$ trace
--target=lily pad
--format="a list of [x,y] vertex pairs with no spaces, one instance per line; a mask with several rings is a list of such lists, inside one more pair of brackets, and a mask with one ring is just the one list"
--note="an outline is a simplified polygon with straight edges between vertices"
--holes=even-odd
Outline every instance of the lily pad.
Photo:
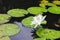
[[11,36],[16,34],[20,32],[20,28],[15,24],[12,24],[8,23],[10,24],[6,24],[0,25],[0,29],[1,28],[0,30],[4,31],[3,32],[5,37],[6,36]]
[[26,10],[22,9],[14,9],[10,10],[7,12],[10,16],[15,17],[21,17],[25,15],[25,14],[29,14],[28,13]]
[[45,9],[45,7],[48,2],[49,1],[40,1],[42,2],[38,5],[41,7],[44,7]]
[[0,38],[0,40],[9,40],[11,39],[7,36],[8,37],[4,37]]
[[[31,25],[33,21],[33,16],[31,16],[22,20],[22,24],[26,27],[30,28],[34,28],[35,26],[35,24]],[[42,20],[42,24],[46,24],[47,23],[45,19],[43,22]]]
[[47,22],[48,21],[44,20],[43,19],[42,24],[47,24]]
[[53,7],[51,6],[55,7],[56,5],[47,1],[44,2],[43,0],[43,3],[41,3],[38,5],[45,8],[47,6]]
[[55,39],[60,38],[60,31],[55,30],[51,29],[38,29],[36,32],[36,34],[40,37],[45,37],[47,39]]
[[54,1],[52,2],[56,5],[60,5],[60,1]]
[[10,18],[11,17],[7,14],[0,14],[0,24],[3,23],[8,22]]
[[53,14],[60,14],[60,7],[52,7],[48,8],[48,11]]
[[44,13],[42,12],[46,12],[48,11],[44,8],[40,7],[31,7],[27,9],[29,13],[30,11],[30,13],[35,15],[42,14]]
[[33,16],[26,18],[22,20],[22,23],[25,27],[34,28],[34,25],[31,25],[31,24],[33,20]]
[[4,36],[4,34],[0,29],[0,37]]
[[35,38],[37,39],[33,39],[36,40],[46,40],[46,38]]

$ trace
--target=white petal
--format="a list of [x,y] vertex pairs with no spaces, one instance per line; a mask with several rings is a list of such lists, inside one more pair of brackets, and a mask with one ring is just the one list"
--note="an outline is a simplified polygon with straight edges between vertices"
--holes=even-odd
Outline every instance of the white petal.
[[46,18],[46,14],[42,19],[42,21]]
[[35,24],[35,28],[34,26],[35,29],[38,25],[41,25],[42,21],[46,18],[46,14],[45,16],[41,15],[36,15],[38,16],[33,17],[33,21],[32,21],[31,25]]

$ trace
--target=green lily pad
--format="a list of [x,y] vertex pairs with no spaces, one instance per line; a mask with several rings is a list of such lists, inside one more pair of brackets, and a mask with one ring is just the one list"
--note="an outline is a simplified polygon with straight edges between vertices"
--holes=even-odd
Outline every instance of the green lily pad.
[[7,36],[8,37],[4,37],[0,38],[0,40],[9,40],[11,39]]
[[0,14],[0,24],[3,23],[8,22],[10,17],[9,15],[5,14]]
[[60,31],[55,30],[51,29],[38,29],[36,32],[36,34],[40,37],[45,37],[47,39],[55,39],[60,38]]
[[53,14],[60,14],[60,7],[52,7],[48,8],[48,11]]
[[25,14],[29,14],[28,13],[26,10],[22,9],[14,9],[10,10],[7,12],[10,16],[15,17],[21,17],[25,15]]
[[33,20],[33,16],[26,18],[22,20],[22,23],[25,27],[34,28],[34,25],[31,25],[31,24]]
[[15,24],[12,24],[8,23],[10,24],[6,24],[0,25],[0,29],[1,28],[0,30],[4,31],[3,32],[5,37],[6,36],[11,36],[16,34],[20,32],[20,28]]
[[30,11],[30,13],[35,15],[42,14],[44,13],[42,12],[46,12],[48,11],[44,8],[40,7],[31,7],[27,9],[29,13]]
[[4,34],[0,29],[0,37],[4,36]]
[[1,24],[8,22],[10,21],[8,20],[1,20],[0,23]]
[[43,38],[38,38],[32,40],[46,40],[46,38],[41,37]]
[[45,9],[46,6],[55,7],[56,5],[52,3],[46,1],[46,2],[41,4],[40,2],[39,6],[42,7],[44,7]]
[[[31,16],[22,20],[22,24],[26,27],[30,28],[34,28],[35,26],[35,24],[33,25],[30,24],[33,22],[33,16]],[[47,23],[45,19],[43,22],[42,20],[42,24],[46,24]]]

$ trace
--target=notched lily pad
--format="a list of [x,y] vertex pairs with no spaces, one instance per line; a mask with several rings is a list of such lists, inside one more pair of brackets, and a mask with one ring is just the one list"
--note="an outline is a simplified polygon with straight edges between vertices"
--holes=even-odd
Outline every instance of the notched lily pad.
[[0,14],[0,24],[3,23],[8,22],[11,16],[10,16],[7,14]]
[[0,30],[4,31],[3,32],[5,37],[6,36],[11,36],[16,34],[20,32],[20,28],[15,24],[12,24],[8,23],[10,24],[6,24],[0,25],[0,29],[1,28]]
[[22,23],[25,27],[34,28],[34,25],[31,25],[31,24],[33,20],[33,16],[26,18],[22,20]]
[[35,15],[42,14],[44,13],[42,12],[46,12],[48,11],[44,8],[40,7],[31,7],[27,9],[29,13],[30,11],[30,13]]
[[48,8],[48,11],[53,14],[60,14],[60,7],[52,7]]
[[15,17],[21,17],[25,15],[23,14],[28,14],[28,12],[26,10],[22,9],[14,9],[10,10],[7,12],[10,16]]
[[11,39],[7,36],[8,37],[1,37],[0,40],[9,40]]
[[38,29],[36,32],[36,34],[40,37],[45,37],[47,39],[55,39],[60,38],[60,31],[49,29]]

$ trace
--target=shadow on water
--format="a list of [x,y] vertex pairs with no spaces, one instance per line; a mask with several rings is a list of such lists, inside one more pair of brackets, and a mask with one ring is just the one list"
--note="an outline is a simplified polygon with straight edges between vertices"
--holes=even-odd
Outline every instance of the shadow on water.
[[48,13],[43,14],[48,16],[46,18],[47,24],[45,25],[49,28],[53,29],[60,30],[60,28],[53,25],[56,23],[57,23],[60,18],[60,15],[58,15],[47,12]]

